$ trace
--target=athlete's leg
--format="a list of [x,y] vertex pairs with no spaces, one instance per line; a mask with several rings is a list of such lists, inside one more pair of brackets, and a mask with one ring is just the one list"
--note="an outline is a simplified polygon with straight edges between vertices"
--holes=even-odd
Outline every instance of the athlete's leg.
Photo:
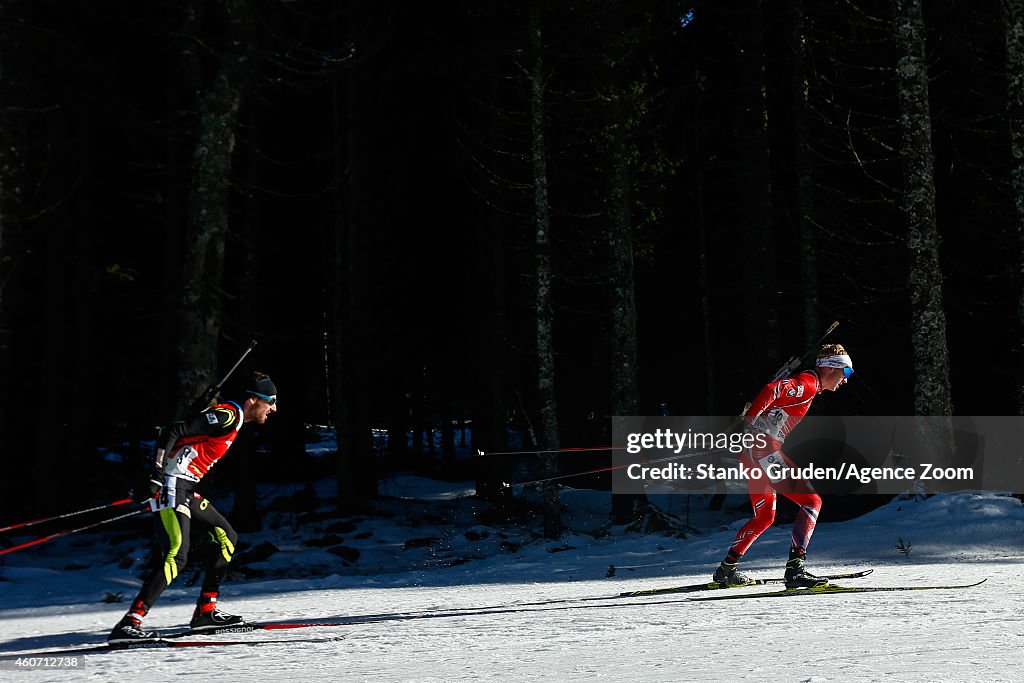
[[[720,583],[735,584],[747,583],[751,580],[736,571],[741,558],[753,543],[774,521],[776,506],[776,493],[766,478],[749,476],[747,480],[748,492],[753,509],[753,516],[738,532],[726,556],[715,573],[713,580]],[[749,469],[757,468],[754,457],[748,450],[740,455],[740,463]]]
[[238,535],[223,515],[206,499],[196,495],[196,499],[192,506],[197,520],[204,524],[215,547],[214,551],[207,563],[202,589],[203,593],[217,593],[233,556],[238,539]]
[[[766,477],[756,478],[750,476],[747,480],[749,495],[753,509],[753,516],[738,532],[730,548],[729,555],[734,557],[738,560],[761,534],[770,527],[774,520],[776,509],[776,493]],[[740,463],[750,468],[757,467],[748,451],[741,454]]]
[[[792,550],[801,554],[805,553],[813,534],[822,505],[822,499],[815,491],[811,482],[799,479],[786,479],[774,484],[777,491],[796,504],[799,509],[792,528],[791,539]],[[782,451],[778,454],[782,457],[787,467],[796,470],[796,464]]]
[[168,492],[167,506],[157,511],[155,525],[160,551],[155,557],[151,573],[143,585],[132,607],[132,611],[142,617],[185,566],[188,558],[191,515],[188,501],[192,494],[189,486],[172,483],[174,490]]
[[188,500],[191,495],[191,488],[186,484],[178,484],[179,480],[171,479],[161,501],[162,506],[155,515],[156,539],[160,549],[154,558],[150,573],[128,611],[107,638],[111,642],[121,642],[154,637],[159,634],[141,629],[141,622],[157,599],[185,566],[189,549],[189,535],[191,516]]
[[822,500],[818,494],[811,492],[804,493],[784,493],[785,496],[799,507],[799,511],[793,525],[791,537],[791,549],[801,554],[805,553],[816,526],[817,521],[822,505]]
[[[803,480],[795,479],[787,479],[775,485],[778,491],[798,506],[798,512],[791,531],[791,546],[786,568],[786,584],[788,588],[803,588],[824,585],[828,583],[827,579],[813,575],[806,570],[806,552],[815,529],[822,504],[821,498],[815,491],[811,483]],[[793,463],[783,454],[787,464],[793,467]]]
[[224,517],[205,499],[197,495],[193,505],[197,519],[207,526],[210,537],[215,546],[214,551],[207,563],[204,580],[190,626],[195,630],[213,629],[240,625],[244,623],[243,618],[219,610],[217,603],[220,585],[231,562],[238,538],[237,534]]

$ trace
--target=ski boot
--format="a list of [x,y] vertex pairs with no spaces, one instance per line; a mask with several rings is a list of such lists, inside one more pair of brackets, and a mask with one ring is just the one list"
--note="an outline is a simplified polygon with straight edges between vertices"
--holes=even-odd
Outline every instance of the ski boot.
[[819,577],[807,572],[805,567],[806,561],[806,556],[802,553],[792,553],[786,565],[785,578],[785,584],[787,589],[803,588],[821,588],[829,585],[829,580],[825,577]]
[[713,582],[718,584],[723,587],[732,587],[750,585],[756,583],[755,580],[737,571],[738,561],[731,562],[727,559],[722,562],[713,575]]
[[147,631],[141,628],[141,622],[148,612],[149,607],[141,600],[137,600],[109,634],[107,642],[113,644],[137,642],[158,639],[160,634],[155,631]]
[[245,621],[241,616],[228,614],[217,607],[217,592],[205,592],[201,594],[190,622],[190,628],[194,631],[200,631],[245,625]]

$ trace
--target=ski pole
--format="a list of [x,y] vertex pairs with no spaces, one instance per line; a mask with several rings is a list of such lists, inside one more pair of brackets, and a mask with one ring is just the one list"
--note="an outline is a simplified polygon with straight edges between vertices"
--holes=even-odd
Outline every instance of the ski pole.
[[[487,455],[525,455],[547,453],[605,451],[624,450],[624,446],[604,446],[600,447],[547,449],[522,450],[518,451],[486,452],[477,448],[476,456],[481,457]],[[812,347],[800,356],[791,357],[775,374],[772,381],[786,377],[801,364],[802,360],[816,349],[839,325],[839,321],[834,321]],[[565,475],[512,484],[504,483],[506,487],[541,483],[579,476],[621,469],[630,465],[607,467],[569,475]],[[650,463],[664,462],[681,457],[687,457],[714,453],[721,449],[714,450],[650,461]],[[727,430],[731,432],[739,423],[750,407],[749,402]]]
[[595,469],[566,475],[562,475],[540,479],[514,483],[503,482],[504,488],[510,488],[514,486],[522,486],[548,482],[581,476],[625,469],[635,464],[646,465],[684,459],[698,456],[707,455],[719,452],[726,449],[711,449],[707,450],[679,455],[670,456],[663,458],[646,461],[642,463],[629,463],[622,465],[618,465]]
[[140,509],[115,517],[73,529],[60,532],[1,550],[0,555],[2,555],[49,541],[56,538],[80,532],[142,513],[146,509]]
[[244,360],[253,350],[257,344],[257,340],[252,340],[247,348],[240,357],[219,382],[208,387],[206,391],[191,405],[192,413],[209,407],[210,403],[237,368],[241,365]]
[[524,455],[548,453],[590,452],[597,451],[607,451],[622,450],[626,448],[625,446],[601,446],[597,447],[575,447],[552,449],[541,449],[510,451],[484,451],[478,448],[476,454],[477,457],[497,455]]
[[79,515],[121,505],[127,504],[133,502],[133,498],[125,498],[110,503],[90,508],[39,519],[23,522],[0,528],[0,533],[4,533],[12,530],[31,526],[42,523]]

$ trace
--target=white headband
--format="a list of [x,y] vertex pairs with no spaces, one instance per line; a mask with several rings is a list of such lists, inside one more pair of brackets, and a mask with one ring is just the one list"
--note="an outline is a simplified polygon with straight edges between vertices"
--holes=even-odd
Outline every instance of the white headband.
[[849,355],[845,354],[816,358],[816,367],[832,367],[841,368],[848,367],[852,369],[852,361]]

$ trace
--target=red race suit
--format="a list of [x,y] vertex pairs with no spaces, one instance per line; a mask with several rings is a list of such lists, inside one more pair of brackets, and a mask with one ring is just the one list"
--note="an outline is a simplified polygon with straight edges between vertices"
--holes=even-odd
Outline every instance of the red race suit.
[[756,446],[744,450],[740,457],[740,463],[751,470],[761,469],[761,478],[748,477],[747,482],[754,515],[739,531],[731,547],[731,553],[742,556],[758,536],[774,523],[777,493],[781,493],[800,507],[792,531],[792,546],[805,551],[813,533],[821,506],[821,499],[808,482],[779,476],[781,467],[796,467],[782,450],[783,442],[807,413],[813,400],[822,390],[817,373],[812,369],[791,377],[773,381],[762,388],[753,401],[745,417],[747,432],[764,436],[764,448]]

